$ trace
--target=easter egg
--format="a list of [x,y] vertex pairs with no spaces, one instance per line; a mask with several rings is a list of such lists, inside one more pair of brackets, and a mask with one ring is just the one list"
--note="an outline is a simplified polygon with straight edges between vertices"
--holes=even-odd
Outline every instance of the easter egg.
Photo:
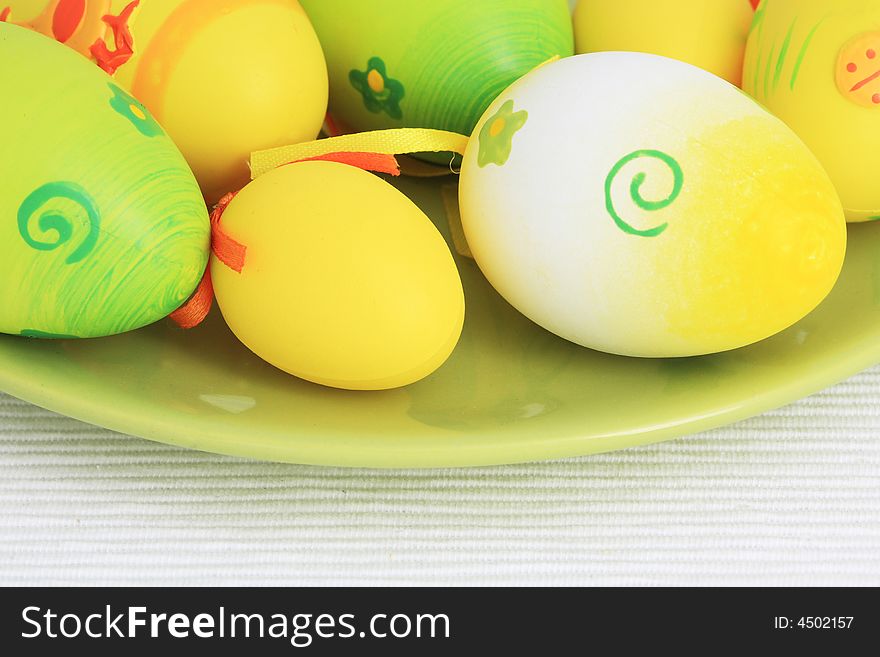
[[579,0],[574,15],[576,51],[582,53],[605,51],[632,51],[665,56],[698,66],[737,85],[741,84],[743,60],[748,32],[753,16],[753,8],[748,0],[613,0]]
[[409,199],[379,177],[348,165],[331,162],[303,162],[275,169],[244,188],[224,210],[221,231],[247,250],[240,274],[214,256],[211,266],[217,301],[230,328],[243,343],[264,360],[297,377],[328,386],[357,390],[376,390],[404,386],[428,376],[446,361],[460,338],[464,315],[463,289],[452,255],[436,227]]
[[344,132],[403,127],[436,128],[469,135],[480,116],[496,96],[520,76],[553,57],[573,54],[573,41],[570,12],[566,0],[434,0],[425,3],[408,0],[335,0],[303,0],[303,4],[324,46],[330,75],[330,112],[335,125]]
[[766,0],[759,6],[749,40],[745,68],[744,89],[788,124],[807,144],[826,168],[842,199],[848,220],[855,222],[880,220],[880,188],[876,174],[880,166],[880,3],[861,0]]
[[0,24],[0,87],[3,91],[0,115],[4,138],[0,159],[0,257],[4,274],[0,282],[0,332],[35,337],[96,337],[129,331],[163,318],[183,304],[199,283],[207,264],[210,227],[205,205],[195,180],[182,155],[148,110],[99,69],[71,50],[19,26]]
[[239,189],[249,181],[247,158],[252,151],[314,139],[320,131],[327,109],[328,79],[321,47],[305,13],[296,0],[111,0],[6,0],[10,7],[9,21],[19,22],[69,45],[114,74],[119,84],[146,105],[176,142],[193,169],[207,199],[213,203],[225,193]]
[[672,357],[714,353],[747,345],[782,331],[810,312],[832,290],[845,258],[846,228],[841,203],[825,171],[794,133],[737,88],[696,67],[665,58],[637,53],[600,53],[577,56],[544,66],[521,79],[499,97],[477,126],[464,157],[460,184],[461,220],[472,253],[489,282],[517,309],[543,327],[578,344],[617,354],[647,357]]

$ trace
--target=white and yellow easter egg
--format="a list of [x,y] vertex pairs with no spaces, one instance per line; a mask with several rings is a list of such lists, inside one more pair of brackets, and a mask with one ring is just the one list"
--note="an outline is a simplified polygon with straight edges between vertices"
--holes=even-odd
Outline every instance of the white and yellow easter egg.
[[230,328],[243,343],[264,360],[293,375],[322,385],[353,390],[375,390],[402,387],[428,376],[447,360],[460,338],[464,317],[464,296],[459,274],[446,242],[427,216],[399,191],[375,175],[345,164],[321,161],[292,164],[270,171],[244,188],[226,208],[221,219],[222,233],[247,249],[240,273],[214,256],[210,265],[217,301]]
[[485,113],[468,145],[461,173],[460,194],[462,222],[470,248],[486,277],[511,304],[540,325],[573,342],[610,353],[647,357],[675,357],[714,353],[754,343],[787,328],[812,311],[831,290],[843,265],[846,240],[844,212],[834,187],[818,161],[792,131],[734,86],[693,66],[657,56],[633,53],[601,53],[576,56],[538,68],[507,89]]
[[208,201],[214,203],[227,192],[238,190],[250,180],[246,162],[252,151],[315,139],[326,116],[329,84],[322,48],[306,14],[296,0],[52,0],[0,0],[0,10],[9,5],[4,19],[25,26],[68,45],[101,66],[147,107],[180,148],[192,168]]
[[764,0],[758,9],[749,39],[745,66],[744,89],[795,130],[821,161],[837,187],[850,221],[857,222],[880,220],[880,185],[876,179],[880,166],[880,2],[861,0]]

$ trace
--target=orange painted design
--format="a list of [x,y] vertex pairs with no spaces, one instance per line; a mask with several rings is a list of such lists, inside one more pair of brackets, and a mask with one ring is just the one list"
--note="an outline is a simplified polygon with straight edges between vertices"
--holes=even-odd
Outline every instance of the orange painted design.
[[234,192],[224,196],[214,209],[211,215],[212,237],[211,244],[212,252],[222,263],[237,273],[242,273],[245,263],[247,247],[239,243],[223,231],[221,224],[222,216],[228,206],[238,193]]
[[54,38],[62,43],[67,42],[80,26],[85,16],[86,4],[86,0],[60,0],[54,11],[52,23],[52,30]]
[[338,152],[313,157],[295,161],[288,164],[312,161],[326,161],[350,165],[364,170],[396,176],[400,176],[400,169],[397,160],[393,155],[359,152]]
[[880,108],[880,30],[860,35],[852,39],[842,48],[838,60],[836,76],[839,91],[852,102],[867,108]]
[[871,83],[880,78],[880,68],[872,74],[852,87],[850,91],[855,92],[861,89],[867,85]]
[[7,22],[8,18],[11,13],[11,7],[6,6],[3,10],[0,10],[0,22]]
[[103,22],[107,24],[113,35],[114,51],[109,50],[105,39],[100,39],[91,46],[90,51],[99,67],[112,76],[117,70],[131,59],[134,53],[134,40],[129,25],[132,13],[140,5],[140,0],[132,0],[118,16],[106,15],[102,17]]
[[[67,45],[77,52],[89,56],[88,45],[106,33],[107,29],[100,17],[110,9],[110,0],[50,0],[41,14],[30,22],[21,22],[16,24],[48,36]],[[4,18],[9,20],[10,12],[5,11]]]
[[[139,6],[141,0],[132,0],[118,16],[110,14],[111,0],[50,0],[42,14],[29,23],[17,23],[21,26],[53,38],[92,59],[104,70],[112,75],[134,55],[134,41],[129,25],[133,11]],[[0,15],[0,21],[6,22],[10,16],[10,9],[6,7]],[[112,39],[113,49],[108,46],[107,39]]]
[[211,310],[214,299],[214,292],[210,272],[210,267],[208,267],[197,289],[188,301],[176,311],[169,316],[180,328],[187,330],[195,328],[203,322]]

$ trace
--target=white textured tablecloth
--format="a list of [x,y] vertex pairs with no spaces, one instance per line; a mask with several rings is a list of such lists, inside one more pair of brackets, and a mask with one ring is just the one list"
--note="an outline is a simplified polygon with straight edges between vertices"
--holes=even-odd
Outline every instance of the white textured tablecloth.
[[0,394],[0,584],[289,585],[367,584],[582,585],[880,585],[880,371],[879,367],[791,407],[720,430],[645,448],[560,462],[469,470],[403,471],[344,470],[259,463],[177,449],[91,427]]

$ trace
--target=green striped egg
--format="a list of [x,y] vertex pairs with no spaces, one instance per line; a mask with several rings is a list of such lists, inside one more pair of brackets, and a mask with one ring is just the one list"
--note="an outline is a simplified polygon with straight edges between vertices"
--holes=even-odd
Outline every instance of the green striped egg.
[[0,122],[3,144],[0,154],[0,260],[4,269],[0,284],[0,332],[31,337],[100,337],[136,329],[165,317],[184,303],[198,284],[207,264],[211,225],[197,184],[182,155],[147,110],[94,64],[52,40],[21,27],[0,23]]
[[470,135],[481,115],[505,88],[535,67],[556,56],[565,57],[573,54],[572,23],[567,0],[433,0],[415,3],[411,0],[301,0],[322,42],[330,75],[330,114],[341,130],[360,131],[401,127],[416,127],[442,129]]

